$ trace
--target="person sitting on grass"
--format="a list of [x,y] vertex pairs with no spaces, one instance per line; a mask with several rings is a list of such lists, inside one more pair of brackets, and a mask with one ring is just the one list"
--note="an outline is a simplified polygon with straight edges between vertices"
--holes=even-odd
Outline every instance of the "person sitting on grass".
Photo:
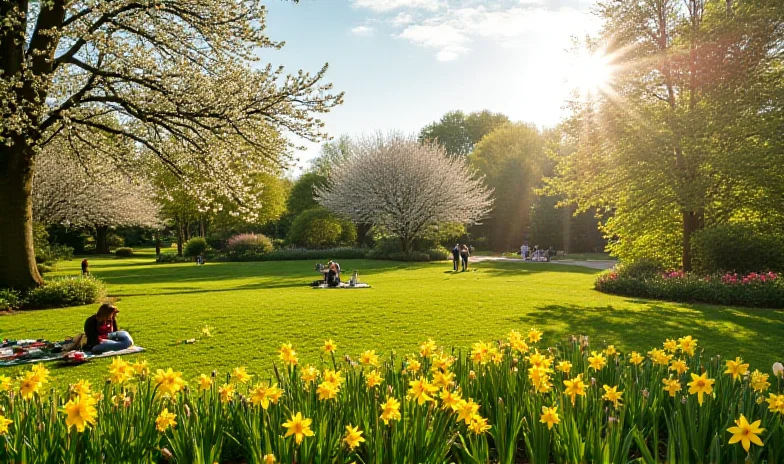
[[101,305],[95,315],[91,316],[85,321],[84,330],[87,341],[84,351],[96,354],[100,354],[112,351],[118,351],[126,349],[133,346],[133,340],[128,332],[118,330],[116,316],[119,310],[113,305],[107,303]]
[[330,287],[335,287],[339,286],[340,282],[340,268],[339,264],[330,260],[328,263],[327,284]]

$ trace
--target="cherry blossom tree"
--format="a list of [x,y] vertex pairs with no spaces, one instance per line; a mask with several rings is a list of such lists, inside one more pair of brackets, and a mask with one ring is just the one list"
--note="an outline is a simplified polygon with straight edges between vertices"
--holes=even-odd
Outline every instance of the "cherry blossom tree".
[[42,283],[34,261],[32,233],[32,190],[37,154],[62,134],[92,146],[95,151],[121,168],[139,159],[115,145],[128,141],[154,155],[156,162],[182,178],[214,186],[199,193],[229,196],[253,210],[248,199],[247,179],[229,172],[257,172],[273,163],[284,164],[291,160],[280,156],[280,136],[291,133],[312,141],[323,140],[322,122],[313,115],[326,112],[343,100],[323,80],[326,66],[313,75],[303,72],[287,76],[282,69],[258,63],[261,49],[277,49],[283,45],[264,35],[266,11],[261,2],[248,0],[3,0],[0,4],[0,206],[0,287],[28,288]]
[[316,190],[317,200],[330,210],[347,216],[359,223],[370,223],[382,227],[399,238],[406,253],[410,251],[413,240],[421,235],[428,226],[443,223],[475,224],[489,213],[492,204],[491,191],[484,186],[483,180],[474,173],[463,159],[449,156],[443,147],[433,142],[419,143],[416,138],[398,133],[380,134],[355,141],[350,145],[352,153],[345,162],[331,171],[327,185]]
[[158,208],[153,200],[152,189],[148,183],[135,180],[135,176],[123,171],[90,151],[81,142],[59,137],[44,148],[37,156],[32,190],[33,217],[36,222],[47,224],[66,224],[71,226],[95,228],[97,234],[96,247],[99,252],[108,252],[106,239],[108,227],[127,226],[137,226],[154,227],[159,225]]

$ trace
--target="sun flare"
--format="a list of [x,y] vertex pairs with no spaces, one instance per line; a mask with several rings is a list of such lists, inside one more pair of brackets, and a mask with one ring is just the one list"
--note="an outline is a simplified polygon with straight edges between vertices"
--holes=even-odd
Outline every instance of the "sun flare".
[[571,80],[575,89],[584,97],[589,97],[601,93],[605,93],[609,88],[611,82],[613,71],[613,67],[609,56],[600,52],[595,52],[583,51],[576,56],[571,73]]

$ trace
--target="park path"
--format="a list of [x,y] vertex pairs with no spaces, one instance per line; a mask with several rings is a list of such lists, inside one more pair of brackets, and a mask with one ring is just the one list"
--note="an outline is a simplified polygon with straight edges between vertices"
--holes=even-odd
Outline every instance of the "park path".
[[[565,259],[551,261],[546,264],[557,264],[587,267],[587,268],[603,270],[613,268],[617,263],[617,261],[611,260],[573,260]],[[532,261],[527,261],[517,258],[494,257],[490,256],[471,256],[471,262],[478,263],[489,261],[496,262],[523,263],[536,264],[540,264],[540,262]]]

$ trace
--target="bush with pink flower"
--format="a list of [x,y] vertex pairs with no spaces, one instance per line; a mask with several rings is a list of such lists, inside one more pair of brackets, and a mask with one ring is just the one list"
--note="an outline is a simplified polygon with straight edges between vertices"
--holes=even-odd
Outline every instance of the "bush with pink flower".
[[243,233],[234,236],[228,239],[226,248],[230,253],[237,254],[261,254],[273,251],[273,245],[271,240],[263,234]]

